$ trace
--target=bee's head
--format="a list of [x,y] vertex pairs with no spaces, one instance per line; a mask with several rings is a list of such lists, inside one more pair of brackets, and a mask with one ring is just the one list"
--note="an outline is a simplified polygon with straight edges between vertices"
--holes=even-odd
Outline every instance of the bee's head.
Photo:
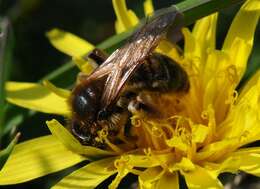
[[87,145],[95,146],[99,146],[101,145],[97,143],[95,139],[97,136],[97,131],[100,130],[100,126],[97,123],[97,115],[99,111],[100,107],[100,97],[101,93],[98,88],[94,85],[87,85],[83,83],[78,85],[73,89],[70,99],[70,104],[72,112],[72,116],[71,121],[69,124],[69,128],[71,132],[82,144]]
[[99,100],[100,98],[100,91],[98,91],[96,87],[91,85],[86,86],[84,85],[79,85],[72,91],[72,95],[70,100],[71,104],[72,112],[73,116],[79,119],[83,122],[86,122],[91,123],[96,121],[97,114],[100,106]]

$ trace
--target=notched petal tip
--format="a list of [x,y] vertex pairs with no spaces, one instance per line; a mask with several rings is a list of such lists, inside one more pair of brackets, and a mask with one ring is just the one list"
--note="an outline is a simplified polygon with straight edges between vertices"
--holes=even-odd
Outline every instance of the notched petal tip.
[[145,0],[143,4],[144,8],[145,15],[147,16],[151,15],[154,11],[153,3],[152,0]]
[[212,50],[215,49],[216,37],[216,29],[217,23],[218,13],[214,13],[214,14],[208,16],[201,19],[197,21],[193,29],[192,33],[198,43],[201,50],[202,55],[207,53],[208,50]]
[[232,50],[231,46],[236,37],[246,41],[251,47],[253,45],[253,41],[255,30],[256,27],[259,19],[260,13],[260,1],[258,0],[248,0],[240,9],[239,11],[233,20],[233,21],[230,27],[222,48],[223,50],[227,51]]
[[126,3],[125,0],[113,0],[113,6],[117,19],[116,23],[115,24],[116,32],[119,33],[123,32],[130,28],[134,26],[138,23],[139,19],[138,18],[132,10],[127,9]]

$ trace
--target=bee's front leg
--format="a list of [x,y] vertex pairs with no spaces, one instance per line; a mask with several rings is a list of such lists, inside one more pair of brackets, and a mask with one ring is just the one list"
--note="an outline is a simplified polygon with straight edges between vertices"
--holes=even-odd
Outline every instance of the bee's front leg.
[[97,48],[93,49],[89,54],[88,52],[87,56],[84,58],[88,60],[90,59],[98,66],[102,64],[108,57],[108,54],[107,54],[103,51],[100,49]]
[[141,113],[142,114],[154,114],[152,115],[158,114],[157,110],[156,109],[156,105],[153,100],[149,93],[143,92],[141,92],[136,98],[131,100],[128,105],[128,111],[132,113],[133,114]]

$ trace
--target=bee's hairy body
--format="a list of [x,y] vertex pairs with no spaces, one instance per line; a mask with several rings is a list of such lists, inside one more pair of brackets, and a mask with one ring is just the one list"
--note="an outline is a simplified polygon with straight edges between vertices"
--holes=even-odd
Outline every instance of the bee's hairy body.
[[[161,54],[156,53],[152,53],[135,71],[126,83],[120,93],[115,103],[103,110],[100,103],[104,87],[106,83],[106,77],[94,81],[84,80],[73,89],[70,101],[72,112],[72,118],[70,126],[70,129],[73,135],[83,144],[103,148],[104,144],[101,141],[97,140],[99,130],[106,129],[108,135],[108,139],[114,142],[115,138],[119,133],[130,129],[125,129],[130,123],[130,117],[133,111],[140,110],[149,111],[149,106],[137,99],[140,92],[145,91],[165,93],[173,91],[188,91],[189,85],[188,76],[181,66],[169,58]],[[124,133],[125,135],[129,135],[129,133]]]

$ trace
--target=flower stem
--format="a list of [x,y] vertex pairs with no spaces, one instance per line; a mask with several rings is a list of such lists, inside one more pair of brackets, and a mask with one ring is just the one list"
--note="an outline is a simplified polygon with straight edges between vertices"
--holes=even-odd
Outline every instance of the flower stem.
[[185,0],[187,1],[183,1],[178,4],[171,6],[178,8],[176,9],[183,13],[184,17],[184,25],[186,26],[195,22],[196,20],[208,15],[217,11],[219,11],[225,8],[233,5],[236,4],[244,2],[246,0]]

